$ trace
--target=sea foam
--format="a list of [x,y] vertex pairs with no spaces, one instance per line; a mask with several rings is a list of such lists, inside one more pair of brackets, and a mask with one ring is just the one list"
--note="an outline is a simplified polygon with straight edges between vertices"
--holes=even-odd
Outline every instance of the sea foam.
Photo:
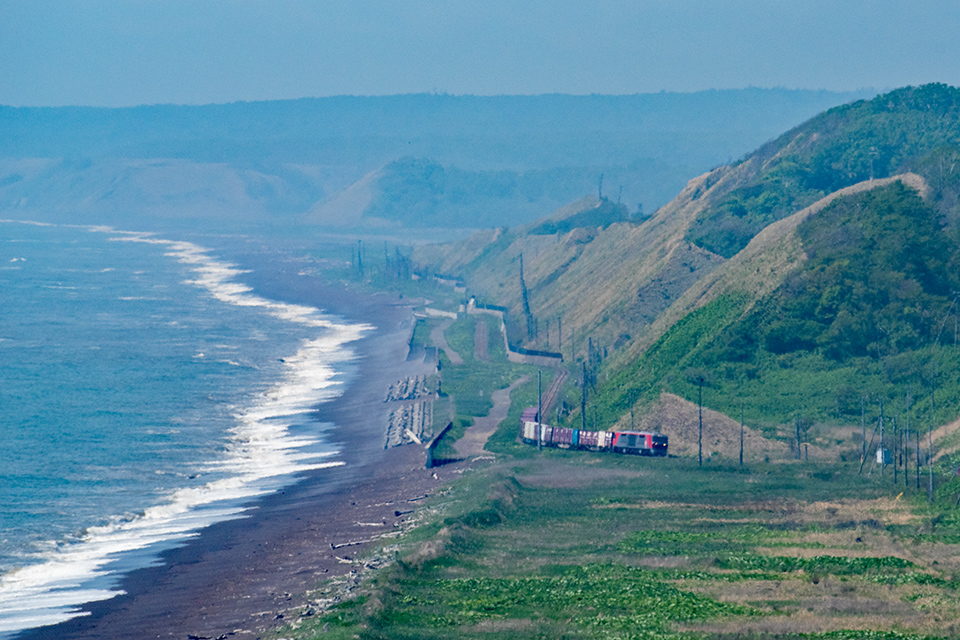
[[113,241],[146,243],[162,246],[166,254],[186,266],[191,275],[187,283],[204,289],[214,298],[228,305],[259,308],[275,318],[309,327],[315,335],[303,341],[295,353],[282,359],[282,379],[245,406],[234,409],[234,420],[223,455],[206,463],[206,469],[220,477],[203,485],[178,489],[134,517],[115,517],[105,525],[88,528],[73,541],[54,541],[39,561],[0,575],[0,634],[53,624],[84,615],[81,604],[108,599],[123,593],[117,586],[120,577],[113,570],[116,562],[139,552],[146,554],[139,566],[156,562],[156,549],[196,536],[201,528],[219,521],[243,516],[242,501],[276,490],[294,473],[341,465],[330,458],[336,451],[317,451],[318,438],[292,435],[291,426],[304,423],[304,414],[343,391],[338,369],[356,357],[348,345],[372,328],[368,325],[337,323],[314,307],[285,303],[263,298],[235,279],[245,272],[212,256],[210,250],[189,242],[167,240],[148,234],[118,231],[107,227],[86,227],[88,231],[110,234]]

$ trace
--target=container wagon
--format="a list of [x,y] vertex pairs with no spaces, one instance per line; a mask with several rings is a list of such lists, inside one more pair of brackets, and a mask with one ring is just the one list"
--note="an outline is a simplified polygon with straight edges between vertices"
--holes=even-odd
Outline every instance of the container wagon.
[[636,431],[588,431],[551,426],[539,422],[540,432],[539,440],[537,433],[538,424],[536,407],[524,410],[521,420],[521,439],[524,443],[571,449],[582,449],[598,451],[610,451],[618,453],[641,455],[666,456],[668,449],[668,436],[659,433]]

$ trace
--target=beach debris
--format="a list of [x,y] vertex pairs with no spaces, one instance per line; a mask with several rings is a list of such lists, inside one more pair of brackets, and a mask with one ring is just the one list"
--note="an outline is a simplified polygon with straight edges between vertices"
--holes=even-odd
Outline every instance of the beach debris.
[[352,541],[344,543],[339,544],[335,544],[331,543],[330,546],[332,550],[340,549],[340,548],[359,545],[374,541],[378,538],[376,537],[364,540]]
[[393,545],[375,551],[372,556],[366,558],[361,561],[332,556],[343,564],[352,564],[356,567],[343,575],[333,578],[322,588],[308,594],[309,601],[298,610],[300,616],[306,615],[305,611],[310,611],[312,615],[321,615],[342,602],[356,598],[360,591],[360,586],[364,578],[372,572],[381,569],[394,563],[400,547]]
[[397,510],[393,513],[395,517],[399,517],[414,512],[414,510],[402,511]]

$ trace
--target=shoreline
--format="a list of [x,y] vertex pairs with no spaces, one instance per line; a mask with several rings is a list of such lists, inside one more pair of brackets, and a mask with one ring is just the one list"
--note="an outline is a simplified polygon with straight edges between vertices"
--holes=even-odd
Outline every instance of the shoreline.
[[335,424],[323,436],[341,452],[330,459],[346,464],[302,474],[283,489],[250,501],[240,518],[213,524],[178,546],[161,552],[156,565],[134,570],[121,577],[116,586],[126,594],[80,607],[87,614],[55,625],[22,631],[13,637],[26,640],[66,639],[258,637],[262,629],[283,624],[286,611],[304,604],[303,594],[324,579],[358,570],[351,560],[368,545],[355,543],[402,528],[405,517],[395,512],[411,510],[417,499],[444,483],[448,474],[425,470],[422,447],[382,448],[387,408],[382,399],[388,385],[411,373],[423,371],[424,364],[406,360],[412,317],[409,307],[394,297],[351,292],[299,273],[299,269],[275,253],[254,255],[249,252],[238,262],[257,266],[241,279],[263,297],[316,307],[328,314],[377,327],[351,346],[356,352],[356,372],[340,396],[318,406],[313,413],[315,421]]

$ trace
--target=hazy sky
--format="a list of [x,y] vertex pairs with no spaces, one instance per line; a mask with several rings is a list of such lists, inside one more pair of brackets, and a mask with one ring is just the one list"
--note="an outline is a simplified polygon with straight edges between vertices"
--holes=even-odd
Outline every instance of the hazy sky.
[[489,94],[586,93],[621,94],[754,86],[846,90],[872,86],[879,89],[935,81],[960,84],[960,1],[930,0],[265,0],[0,0],[0,105],[125,105],[159,103],[202,103],[347,94],[370,95],[421,92]]

